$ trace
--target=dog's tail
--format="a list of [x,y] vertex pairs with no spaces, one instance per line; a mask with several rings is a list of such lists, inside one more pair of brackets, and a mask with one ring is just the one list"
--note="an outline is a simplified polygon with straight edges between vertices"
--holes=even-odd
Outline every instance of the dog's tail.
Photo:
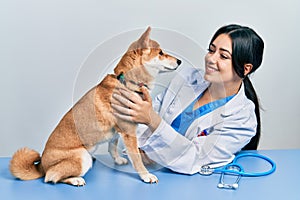
[[44,171],[41,164],[41,158],[39,153],[34,150],[25,147],[18,150],[13,156],[10,162],[10,170],[12,174],[13,175],[18,178],[22,180],[31,180],[39,178],[44,176]]

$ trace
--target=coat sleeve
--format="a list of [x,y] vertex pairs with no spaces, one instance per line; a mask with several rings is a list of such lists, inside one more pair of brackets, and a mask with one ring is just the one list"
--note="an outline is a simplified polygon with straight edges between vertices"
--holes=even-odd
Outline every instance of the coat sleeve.
[[163,119],[155,132],[151,133],[148,128],[145,132],[146,138],[140,146],[152,160],[172,170],[180,173],[191,174],[198,173],[202,165],[209,165],[212,167],[218,167],[227,164],[233,160],[234,154],[241,150],[250,140],[254,135],[256,131],[256,120],[253,106],[245,106],[245,108],[232,115],[224,117],[224,122],[214,125],[211,129],[211,133],[207,136],[197,137],[195,132],[195,137],[190,140],[178,133],[168,124]]

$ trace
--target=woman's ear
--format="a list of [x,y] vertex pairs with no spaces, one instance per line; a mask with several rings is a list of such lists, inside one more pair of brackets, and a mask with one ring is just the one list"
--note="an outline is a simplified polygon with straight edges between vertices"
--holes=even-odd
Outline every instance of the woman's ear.
[[244,65],[244,76],[248,75],[252,70],[253,66],[252,64],[248,63]]

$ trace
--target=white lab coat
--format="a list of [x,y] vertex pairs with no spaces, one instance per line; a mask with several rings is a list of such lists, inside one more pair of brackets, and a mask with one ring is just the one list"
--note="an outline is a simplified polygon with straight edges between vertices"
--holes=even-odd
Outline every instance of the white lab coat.
[[[176,75],[170,83],[167,89],[153,99],[153,107],[163,119],[157,129],[153,133],[144,125],[140,125],[137,132],[139,147],[153,160],[161,165],[179,173],[192,174],[199,172],[202,165],[208,164],[212,167],[218,167],[227,164],[233,160],[234,154],[241,150],[251,139],[255,135],[257,124],[255,113],[254,111],[255,107],[252,101],[247,98],[244,91],[244,85],[242,85],[237,95],[224,105],[209,113],[195,120],[187,130],[185,136],[183,136],[174,130],[170,125],[175,118],[196,98],[208,87],[209,83],[204,80],[203,75],[203,71],[193,68],[185,67]],[[207,130],[208,136],[196,136],[204,130]]]

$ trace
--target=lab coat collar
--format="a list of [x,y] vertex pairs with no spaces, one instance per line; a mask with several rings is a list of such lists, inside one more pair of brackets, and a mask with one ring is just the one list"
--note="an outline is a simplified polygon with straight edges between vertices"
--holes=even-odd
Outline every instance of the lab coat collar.
[[[187,68],[179,72],[177,76],[172,80],[173,82],[168,89],[168,91],[164,99],[164,101],[161,107],[160,114],[161,116],[165,116],[164,119],[169,123],[171,123],[190,103],[202,93],[206,90],[210,83],[203,78],[205,73],[201,70],[193,68]],[[244,104],[245,106],[245,101],[251,101],[245,96],[244,85],[243,82],[237,94],[228,102],[225,105],[218,108],[216,112],[213,112],[214,114],[219,113],[223,117],[229,116],[235,113],[241,109]],[[209,116],[212,113],[208,113],[200,118]],[[183,76],[179,75],[183,73]]]
[[225,107],[225,108],[222,113],[221,113],[223,117],[229,116],[239,111],[245,105],[246,101],[250,101],[246,96],[245,94],[244,83],[242,82],[241,86],[237,94],[228,102],[224,105]]
[[[211,130],[209,129],[213,126],[222,126],[223,122],[224,122],[224,118],[231,116],[240,111],[245,105],[245,101],[250,101],[246,96],[244,92],[244,85],[242,84],[240,89],[236,95],[229,101],[223,106],[220,107],[215,110],[200,117],[194,121],[186,132],[186,137],[191,139],[195,136],[194,134],[195,132],[199,133],[205,130],[209,136]],[[196,128],[198,130],[193,130]]]
[[[176,103],[177,105],[183,107],[175,114],[177,115],[183,111],[191,102],[207,89],[209,85],[209,82],[208,82],[203,79],[198,79],[196,84],[183,84],[181,88],[177,91],[177,93],[174,97],[173,102],[174,100],[173,104]],[[244,101],[249,101],[245,94],[244,83],[242,82],[241,86],[237,94],[228,102],[223,106],[219,108],[219,113],[224,117],[229,116],[235,113],[240,110],[244,106],[246,102]]]
[[163,116],[167,123],[171,123],[175,118],[179,114],[196,98],[208,87],[209,83],[203,79],[203,71],[193,68],[186,68],[177,74],[170,85],[166,94],[162,105],[161,106],[160,115]]
[[[176,92],[183,95],[179,96],[174,97],[177,98],[182,102],[182,106],[185,108],[186,107],[196,98],[207,89],[210,84],[209,82],[204,79],[204,73],[203,71],[198,69],[191,72],[191,76],[189,76],[185,78],[184,83],[181,88]],[[243,81],[238,92],[231,100],[225,104],[225,109],[222,109],[221,114],[225,116],[228,116],[232,114],[237,112],[244,105],[245,101],[249,101],[250,100],[246,97],[244,88],[244,84]],[[186,98],[192,96],[191,95],[195,97],[193,98]]]

